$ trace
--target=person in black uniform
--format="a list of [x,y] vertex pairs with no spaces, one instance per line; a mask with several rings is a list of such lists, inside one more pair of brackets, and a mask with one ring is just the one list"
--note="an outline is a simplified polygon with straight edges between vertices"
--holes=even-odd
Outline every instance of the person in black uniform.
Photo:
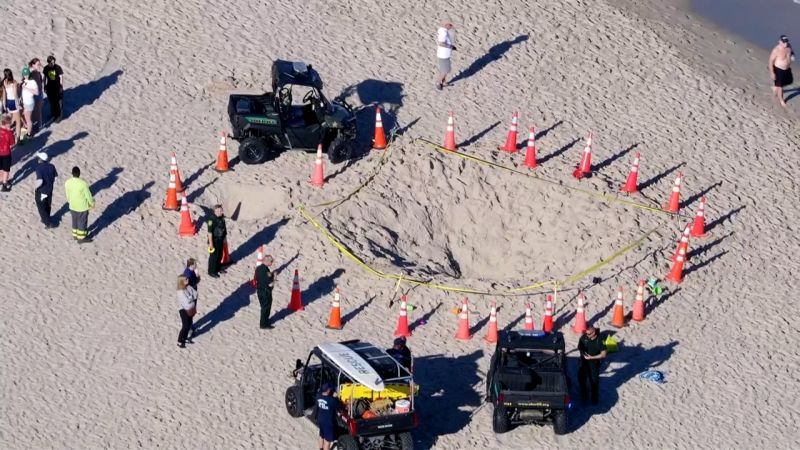
[[209,258],[208,267],[208,273],[210,277],[218,278],[220,273],[226,273],[221,267],[221,263],[223,248],[227,233],[223,209],[222,205],[218,204],[214,206],[214,215],[207,221],[208,233]]
[[272,255],[265,255],[262,263],[255,269],[256,290],[261,309],[260,318],[260,329],[272,329],[273,327],[269,322],[272,303],[272,291],[274,283],[274,275],[269,268],[274,262]]
[[578,348],[580,355],[580,363],[578,374],[582,400],[585,402],[587,398],[587,382],[591,392],[591,404],[596,406],[599,402],[599,384],[600,366],[607,353],[604,345],[599,336],[598,328],[589,326],[579,340]]
[[412,359],[410,350],[406,344],[406,339],[403,337],[397,337],[394,341],[392,348],[386,350],[387,354],[388,354],[398,361],[399,364],[411,371],[411,365]]
[[320,450],[330,450],[332,444],[336,439],[336,416],[339,409],[339,401],[333,394],[333,386],[329,383],[324,383],[320,390],[320,394],[317,398],[317,423],[319,428],[320,446]]

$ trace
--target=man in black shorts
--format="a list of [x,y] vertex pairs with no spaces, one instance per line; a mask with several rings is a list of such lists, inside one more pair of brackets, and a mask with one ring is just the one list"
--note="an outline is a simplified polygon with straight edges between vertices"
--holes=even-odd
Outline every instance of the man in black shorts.
[[319,427],[320,445],[320,450],[330,450],[332,444],[336,439],[336,418],[339,408],[339,402],[337,398],[333,396],[333,388],[330,383],[326,383],[321,386],[320,394],[317,398],[317,423]]
[[788,37],[785,35],[780,35],[778,44],[772,50],[769,58],[768,65],[773,82],[773,92],[778,98],[779,102],[782,106],[786,106],[783,89],[793,83],[793,78],[790,66],[791,62],[794,58],[794,53],[791,47]]

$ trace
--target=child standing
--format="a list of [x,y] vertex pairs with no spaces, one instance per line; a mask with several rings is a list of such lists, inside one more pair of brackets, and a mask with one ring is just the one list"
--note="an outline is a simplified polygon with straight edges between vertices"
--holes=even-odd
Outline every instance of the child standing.
[[8,114],[3,114],[0,118],[0,182],[1,186],[0,191],[7,192],[11,190],[11,186],[9,182],[11,163],[12,163],[11,148],[15,142],[15,137],[13,132],[11,129],[12,117]]

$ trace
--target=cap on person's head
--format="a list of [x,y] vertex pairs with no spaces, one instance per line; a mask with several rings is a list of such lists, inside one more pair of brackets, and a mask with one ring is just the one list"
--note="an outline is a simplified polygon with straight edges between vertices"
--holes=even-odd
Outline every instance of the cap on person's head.
[[21,71],[21,75],[22,77],[26,77],[30,76],[30,69],[27,67],[23,67]]
[[42,161],[47,161],[48,159],[48,155],[44,152],[39,152],[35,154],[37,158]]
[[781,35],[779,39],[780,41],[784,43],[789,44],[789,40],[788,36],[784,35]]
[[73,177],[79,177],[81,173],[79,167],[75,166],[74,165],[71,172]]
[[320,391],[322,393],[330,391],[334,388],[333,387],[331,383],[325,383],[321,386]]
[[395,346],[400,345],[405,345],[406,343],[406,339],[403,337],[398,337],[394,340],[394,344]]

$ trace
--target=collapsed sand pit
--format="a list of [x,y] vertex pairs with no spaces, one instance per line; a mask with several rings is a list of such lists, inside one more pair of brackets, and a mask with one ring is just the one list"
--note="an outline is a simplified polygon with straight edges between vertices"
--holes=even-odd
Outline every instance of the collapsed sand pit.
[[[603,202],[580,193],[571,192],[559,186],[539,183],[521,176],[447,156],[419,150],[420,144],[406,144],[398,146],[378,177],[355,197],[326,214],[331,230],[355,253],[380,270],[424,279],[476,281],[512,286],[527,282],[562,279],[588,267],[638,239],[659,222],[659,218],[648,212],[614,203]],[[611,234],[597,230],[615,230]]]

